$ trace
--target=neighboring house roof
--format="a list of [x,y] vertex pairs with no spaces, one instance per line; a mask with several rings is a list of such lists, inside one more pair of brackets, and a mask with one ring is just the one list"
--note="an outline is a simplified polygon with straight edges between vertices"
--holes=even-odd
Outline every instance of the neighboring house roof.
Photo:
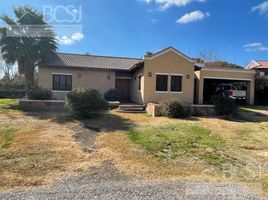
[[117,57],[103,56],[89,55],[75,54],[61,53],[57,53],[55,57],[52,59],[46,60],[39,64],[41,66],[47,66],[54,67],[52,66],[65,67],[73,67],[99,69],[120,70],[132,70],[135,65],[143,61],[142,59],[135,58]]
[[268,69],[268,61],[257,61],[253,60],[245,67],[248,69]]

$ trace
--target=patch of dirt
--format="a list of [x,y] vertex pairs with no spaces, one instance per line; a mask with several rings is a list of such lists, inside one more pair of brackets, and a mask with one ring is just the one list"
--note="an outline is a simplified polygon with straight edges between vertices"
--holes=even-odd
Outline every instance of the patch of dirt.
[[248,145],[244,144],[246,145],[242,145],[239,147],[249,150],[262,150],[262,149],[256,146],[250,145]]
[[75,176],[68,177],[68,178],[63,180],[64,184],[77,184],[82,185],[91,183],[110,182],[127,181],[131,180],[135,180],[135,178],[124,173],[116,168],[112,161],[108,160],[102,162],[99,166],[95,166],[90,168],[86,171],[81,174],[79,174]]
[[98,129],[87,128],[89,127],[83,127],[82,123],[77,125],[74,125],[69,127],[73,132],[74,133],[73,136],[75,140],[76,141],[80,143],[84,148],[88,148],[91,147],[94,142],[94,139],[96,136],[100,131],[95,131]]

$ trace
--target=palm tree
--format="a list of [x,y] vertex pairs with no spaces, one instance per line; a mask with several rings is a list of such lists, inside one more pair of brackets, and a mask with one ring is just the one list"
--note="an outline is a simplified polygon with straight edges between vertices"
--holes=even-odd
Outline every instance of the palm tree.
[[[50,26],[46,23],[43,15],[39,13],[34,9],[26,6],[16,7],[14,9],[15,19],[12,18],[6,15],[0,16],[0,19],[5,22],[8,27],[0,28],[0,49],[2,57],[7,64],[13,64],[17,63],[19,72],[21,74],[25,76],[26,97],[30,89],[34,89],[34,74],[35,68],[38,64],[38,63],[50,58],[55,55],[57,47],[57,41],[55,37],[54,33]],[[30,28],[38,26],[40,28],[34,31]],[[44,30],[46,34],[44,37]],[[14,35],[10,35],[11,32]]]

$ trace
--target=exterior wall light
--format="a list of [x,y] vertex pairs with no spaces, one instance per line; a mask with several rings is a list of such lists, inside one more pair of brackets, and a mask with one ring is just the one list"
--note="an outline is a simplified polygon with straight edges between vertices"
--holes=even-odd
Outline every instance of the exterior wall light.
[[78,78],[81,78],[82,75],[80,74],[78,74]]
[[187,79],[190,79],[190,75],[187,75]]
[[148,77],[152,77],[152,72],[149,72],[148,75]]

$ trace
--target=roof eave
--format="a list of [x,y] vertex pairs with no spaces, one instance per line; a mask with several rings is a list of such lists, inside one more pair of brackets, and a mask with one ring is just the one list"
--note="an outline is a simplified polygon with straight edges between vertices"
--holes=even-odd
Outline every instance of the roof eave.
[[93,67],[77,66],[73,66],[67,65],[69,66],[63,65],[50,65],[45,64],[41,65],[37,65],[40,67],[53,67],[68,68],[75,68],[84,69],[101,70],[118,71],[116,70],[124,71],[130,71],[130,69],[114,68],[101,68]]

